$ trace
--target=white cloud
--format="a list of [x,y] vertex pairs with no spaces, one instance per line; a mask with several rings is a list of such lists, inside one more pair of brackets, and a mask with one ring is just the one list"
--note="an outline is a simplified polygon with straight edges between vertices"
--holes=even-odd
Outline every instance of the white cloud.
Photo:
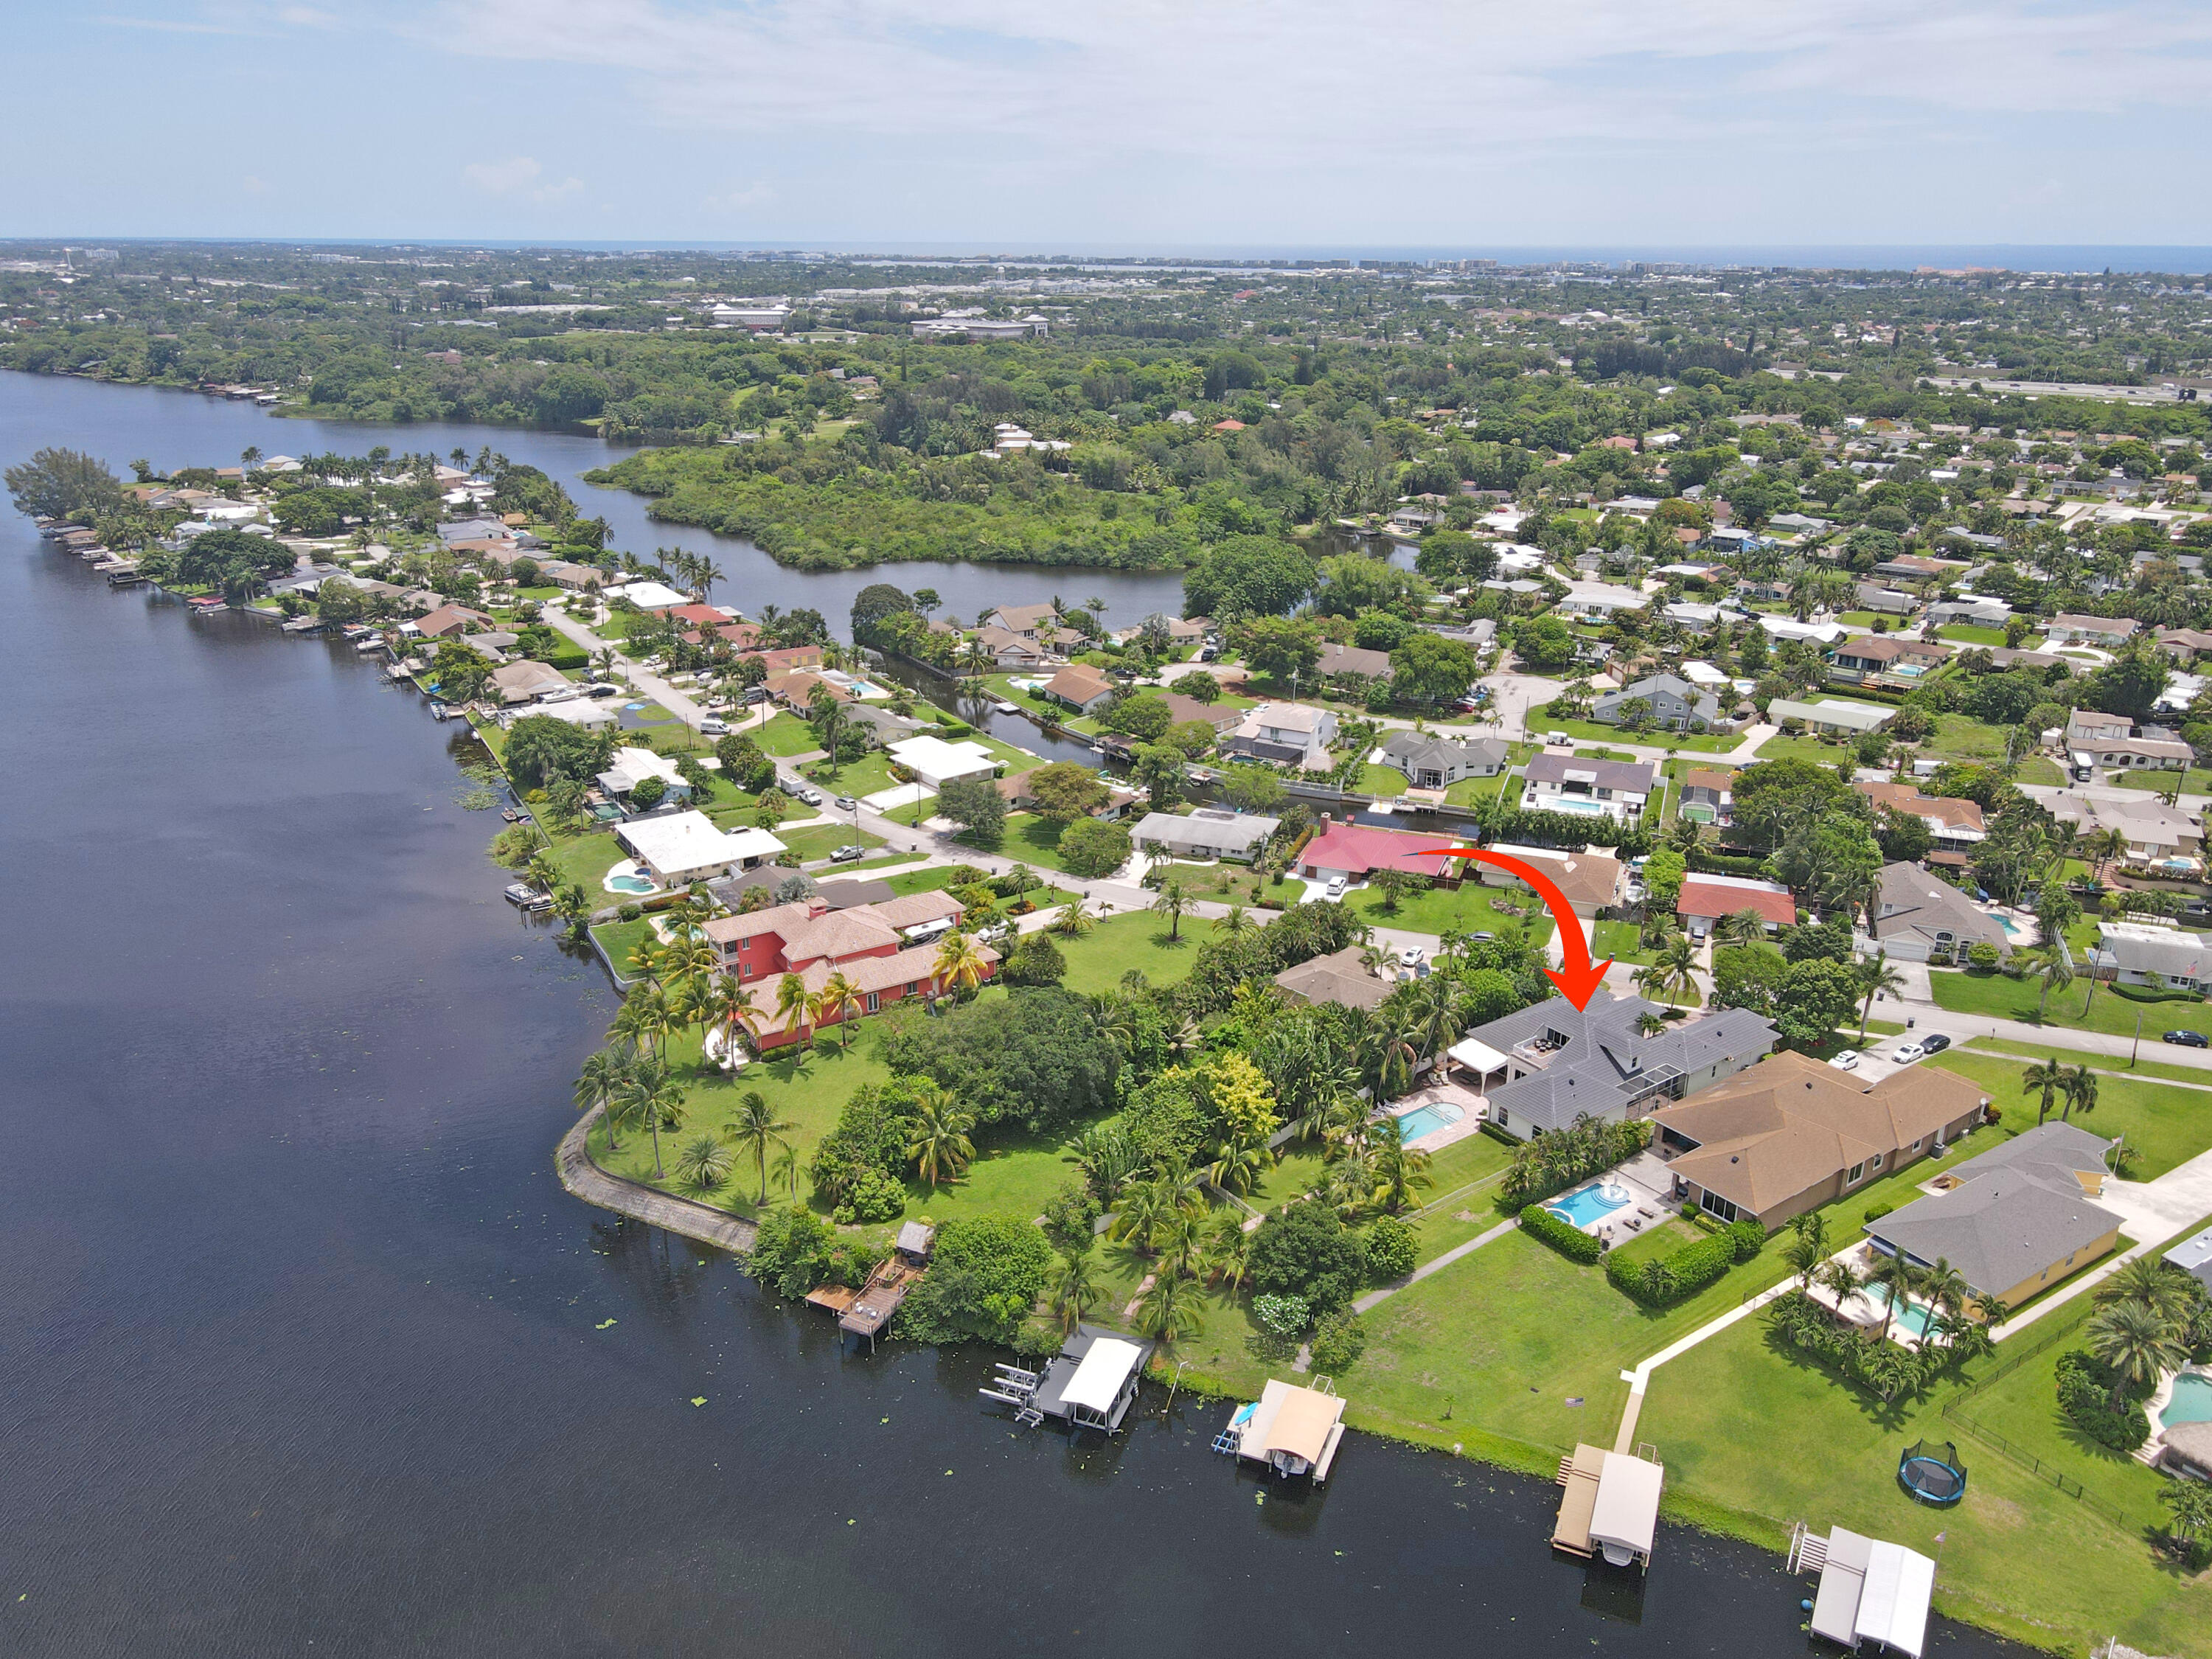
[[543,172],[539,163],[532,157],[520,156],[501,161],[471,162],[463,167],[463,179],[473,186],[489,194],[507,195],[533,184]]

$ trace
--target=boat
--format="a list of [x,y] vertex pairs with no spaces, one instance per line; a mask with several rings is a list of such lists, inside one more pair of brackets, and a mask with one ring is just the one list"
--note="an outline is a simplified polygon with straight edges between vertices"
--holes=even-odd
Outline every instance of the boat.
[[429,711],[435,720],[442,721],[453,717],[456,712],[443,702],[433,701],[429,705]]
[[1018,714],[1021,711],[1018,706],[1009,702],[1001,701],[995,702],[993,706],[994,712],[1001,714]]
[[373,634],[356,641],[355,647],[357,653],[366,653],[383,648],[384,642],[380,635]]

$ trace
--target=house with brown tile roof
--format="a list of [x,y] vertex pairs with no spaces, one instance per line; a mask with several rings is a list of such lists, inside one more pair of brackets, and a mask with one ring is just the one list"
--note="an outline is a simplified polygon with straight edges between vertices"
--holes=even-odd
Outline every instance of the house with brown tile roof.
[[1075,664],[1060,671],[1043,686],[1044,694],[1085,715],[1095,713],[1110,700],[1117,689],[1105,673],[1086,664]]
[[1655,1148],[1667,1163],[1679,1197],[1725,1220],[1755,1218],[1770,1230],[1925,1157],[1961,1137],[1979,1121],[1989,1102],[1978,1084],[1954,1073],[1920,1066],[1897,1073],[1869,1089],[1844,1073],[1801,1054],[1783,1051],[1686,1101],[1654,1112]]
[[1938,845],[1953,851],[1966,851],[1986,838],[1983,810],[1974,802],[1961,799],[1926,796],[1912,785],[1890,781],[1859,781],[1853,788],[1876,807],[1922,819]]

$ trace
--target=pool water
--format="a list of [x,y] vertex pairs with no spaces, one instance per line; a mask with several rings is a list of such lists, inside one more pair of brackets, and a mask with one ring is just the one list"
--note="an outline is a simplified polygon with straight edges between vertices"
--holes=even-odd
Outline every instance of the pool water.
[[655,885],[649,878],[634,874],[609,877],[605,884],[607,890],[630,894],[648,894],[656,890]]
[[[1909,1332],[1917,1339],[1926,1337],[1931,1316],[1928,1309],[1908,1299],[1897,1313],[1893,1324]],[[1878,1310],[1887,1306],[1887,1290],[1880,1285],[1869,1285],[1862,1291]]]
[[2026,937],[2027,930],[2014,922],[2012,919],[2000,915],[1996,918],[2005,933],[2009,936],[2015,938]]
[[1607,809],[1605,805],[1590,799],[1575,796],[1559,796],[1542,802],[1537,810],[1558,811],[1573,815],[1593,816],[1606,815]]
[[2185,1372],[2175,1379],[2171,1399],[2160,1415],[2161,1426],[2168,1429],[2180,1423],[2212,1421],[2212,1377],[2198,1372]]
[[1464,1115],[1463,1109],[1450,1103],[1431,1103],[1397,1115],[1402,1139],[1407,1142],[1461,1120]]
[[1578,1227],[1585,1227],[1620,1209],[1626,1207],[1631,1200],[1626,1188],[1615,1185],[1609,1189],[1601,1183],[1595,1183],[1577,1189],[1552,1201],[1547,1207]]

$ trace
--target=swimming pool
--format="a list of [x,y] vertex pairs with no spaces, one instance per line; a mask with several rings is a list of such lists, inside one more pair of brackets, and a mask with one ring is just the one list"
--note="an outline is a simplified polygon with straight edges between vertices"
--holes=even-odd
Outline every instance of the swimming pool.
[[2198,1372],[2184,1372],[2175,1379],[2170,1401],[2160,1414],[2161,1427],[2170,1428],[2182,1423],[2212,1421],[2212,1377]]
[[1402,1139],[1407,1142],[1462,1120],[1464,1115],[1464,1109],[1449,1103],[1436,1101],[1396,1115]]
[[2027,929],[2016,924],[2013,920],[1999,914],[1996,918],[2003,930],[2009,937],[2022,938],[2027,936]]
[[1627,1206],[1632,1199],[1627,1188],[1616,1182],[1604,1181],[1586,1186],[1552,1200],[1546,1207],[1578,1227],[1584,1228],[1618,1210]]
[[603,884],[608,890],[638,895],[649,894],[656,890],[656,885],[650,878],[633,873],[619,875],[610,875]]
[[[1925,1338],[1929,1330],[1930,1316],[1928,1309],[1908,1299],[1897,1312],[1893,1323],[1909,1332],[1917,1339]],[[1887,1307],[1887,1289],[1879,1285],[1868,1285],[1861,1291],[1877,1310]]]
[[1596,800],[1583,797],[1562,795],[1544,800],[1538,810],[1564,812],[1571,815],[1599,816],[1607,814],[1608,807]]

